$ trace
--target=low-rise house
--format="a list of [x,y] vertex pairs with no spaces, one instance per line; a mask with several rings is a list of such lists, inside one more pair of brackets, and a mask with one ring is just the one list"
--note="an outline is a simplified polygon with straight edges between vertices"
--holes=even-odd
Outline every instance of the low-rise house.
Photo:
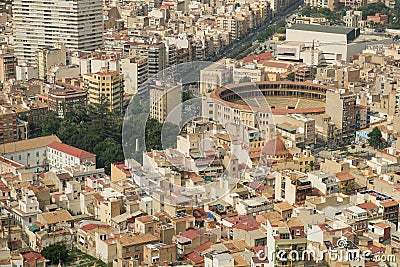
[[39,203],[37,200],[37,198],[32,190],[30,190],[22,196],[22,197],[18,202],[18,207],[12,209],[13,214],[16,221],[20,224],[23,229],[27,226],[30,226],[33,222],[37,220],[37,218],[38,214],[42,212],[39,208]]
[[167,245],[162,243],[157,243],[159,244],[147,244],[144,248],[144,261],[147,265],[152,266],[152,265],[169,263],[174,262],[177,260],[176,248],[176,244],[171,244]]
[[239,215],[252,215],[254,216],[258,214],[270,211],[273,209],[273,203],[269,200],[265,198],[261,197],[255,197],[250,199],[240,200],[236,205],[236,209]]
[[213,254],[209,253],[211,254],[206,254],[204,258],[204,267],[231,267],[235,266],[234,263],[234,259],[229,253]]
[[345,209],[344,212],[336,217],[337,219],[341,220],[347,224],[351,225],[354,232],[359,232],[361,233],[365,231],[368,227],[368,212],[358,206],[352,206]]
[[182,256],[191,252],[195,248],[206,242],[210,241],[212,242],[216,242],[217,238],[216,234],[213,233],[209,231],[205,232],[197,229],[190,228],[172,237],[172,242],[177,244],[177,251],[178,255]]
[[142,262],[144,258],[144,246],[149,244],[153,244],[159,242],[158,238],[151,234],[140,234],[126,233],[122,233],[120,237],[117,241],[117,255],[118,259],[132,258],[138,262]]
[[370,221],[368,224],[368,232],[365,234],[373,240],[378,243],[381,243],[386,241],[390,239],[392,230],[391,228],[391,224],[386,222],[383,220],[373,220],[375,221]]
[[43,223],[44,229],[45,229],[50,231],[55,230],[57,224],[63,223],[69,226],[69,227],[73,227],[74,223],[74,220],[70,213],[66,210],[57,210],[55,211],[38,214],[37,219],[42,225]]

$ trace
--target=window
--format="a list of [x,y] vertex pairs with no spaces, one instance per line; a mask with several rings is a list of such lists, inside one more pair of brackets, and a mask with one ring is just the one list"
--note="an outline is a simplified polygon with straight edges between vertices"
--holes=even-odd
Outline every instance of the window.
[[135,246],[135,251],[139,251],[139,246]]
[[126,253],[129,253],[130,251],[130,247],[126,247]]

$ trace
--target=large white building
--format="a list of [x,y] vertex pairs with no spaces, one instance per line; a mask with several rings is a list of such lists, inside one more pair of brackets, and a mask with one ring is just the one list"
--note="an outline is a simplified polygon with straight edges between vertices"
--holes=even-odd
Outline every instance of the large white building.
[[56,135],[50,135],[52,136],[47,136],[19,141],[10,143],[4,144],[0,147],[0,153],[6,158],[16,162],[25,166],[25,169],[31,171],[35,173],[39,173],[43,171],[47,171],[48,169],[47,146],[54,142],[62,142]]
[[390,44],[392,40],[383,36],[373,35],[362,35],[359,28],[332,26],[313,25],[303,24],[296,24],[286,30],[286,40],[277,45],[276,55],[278,59],[300,61],[310,65],[328,65],[337,64],[343,61],[349,61],[351,57],[362,52],[365,48],[367,43],[368,45],[385,44]]
[[103,16],[102,18],[103,6],[101,0],[56,0],[52,1],[40,0],[15,0],[13,3],[13,18],[14,50],[19,63],[27,61],[32,64],[36,64],[35,59],[35,54],[40,48],[49,47],[53,47],[59,43],[64,43],[68,49],[77,50],[93,50],[102,44]]
[[63,143],[58,142],[54,142],[50,144],[49,143],[47,153],[48,154],[49,168],[52,170],[58,170],[70,166],[74,167],[79,165],[96,166],[96,155],[88,152],[68,145]]

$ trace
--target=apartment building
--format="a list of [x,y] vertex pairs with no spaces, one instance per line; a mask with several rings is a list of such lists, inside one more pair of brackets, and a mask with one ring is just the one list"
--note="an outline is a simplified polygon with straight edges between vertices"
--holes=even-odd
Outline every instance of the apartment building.
[[11,111],[7,109],[1,108],[0,111],[0,144],[8,143],[17,141],[19,140],[18,136],[17,125],[17,117],[16,113]]
[[17,62],[15,57],[11,54],[0,54],[0,81],[3,83],[11,79],[15,79],[16,77],[16,64]]
[[49,109],[56,113],[56,115],[62,118],[65,118],[67,114],[71,110],[74,105],[86,105],[87,101],[87,92],[83,90],[56,90],[54,91],[50,91],[48,95],[48,101]]
[[156,243],[158,244],[148,244],[144,246],[143,257],[144,255],[144,262],[149,265],[156,264],[160,264],[166,262],[175,262],[176,260],[176,244],[168,244],[168,245],[160,243]]
[[[121,234],[120,238],[117,242],[117,256],[119,260],[129,258],[134,259],[139,262],[142,262],[144,258],[144,247],[149,244],[153,244],[159,242],[158,238],[150,234],[140,234],[138,235],[134,234],[129,233],[125,234]],[[125,265],[116,265],[119,266],[127,266]]]
[[123,75],[118,71],[111,71],[104,68],[99,72],[87,74],[83,75],[83,79],[85,84],[85,88],[88,89],[88,102],[91,104],[98,104],[104,101],[108,101],[109,107],[111,111],[121,112],[122,108],[123,100]]
[[[267,231],[267,237],[268,257],[269,263],[265,265],[268,267],[277,266],[295,266],[299,267],[302,266],[306,266],[306,261],[302,259],[291,261],[290,258],[291,251],[298,251],[300,256],[307,247],[307,238],[300,236],[293,235],[290,228],[286,222],[278,220],[276,218],[267,219],[266,225]],[[281,255],[285,255],[288,260],[283,260],[282,257],[275,257],[278,255],[278,251]]]
[[342,137],[345,142],[351,141],[355,138],[356,126],[356,95],[351,93],[347,93],[343,90],[339,90],[335,91],[327,91],[326,98],[326,113],[330,116],[332,120],[342,131]]
[[128,56],[128,57],[121,59],[121,68],[124,79],[124,89],[126,93],[132,95],[138,93],[139,87],[143,85],[146,81],[148,77],[148,62],[147,57],[132,56]]
[[315,120],[311,118],[306,117],[305,115],[299,114],[291,114],[287,115],[278,115],[274,116],[274,119],[277,124],[277,128],[281,130],[282,136],[287,137],[295,142],[298,147],[312,146],[315,142],[316,137],[315,130]]
[[128,54],[139,56],[143,56],[147,57],[148,67],[148,73],[149,77],[156,74],[166,68],[167,64],[167,54],[166,47],[165,43],[159,42],[161,43],[147,43],[131,42],[124,44],[124,55],[130,55]]
[[14,50],[19,63],[28,62],[32,64],[36,64],[35,55],[38,50],[45,47],[53,47],[59,43],[64,43],[68,49],[77,50],[93,50],[102,44],[103,18],[102,14],[103,10],[102,1],[90,0],[78,0],[74,1],[64,0],[49,1],[41,0],[37,1],[23,0],[17,0],[13,2],[13,18]]
[[233,71],[232,66],[227,65],[223,62],[209,65],[200,71],[200,93],[203,95],[212,91],[225,84],[230,84],[233,80]]
[[67,54],[66,47],[62,44],[60,44],[55,47],[47,47],[39,49],[36,54],[36,64],[38,68],[38,75],[39,79],[43,80],[47,80],[49,76],[49,71],[52,66],[60,64],[66,65],[67,61]]
[[276,174],[275,183],[275,197],[278,199],[284,198],[289,204],[293,205],[294,203],[298,203],[304,201],[307,197],[311,195],[313,188],[312,184],[310,180],[306,174],[302,172],[289,170],[285,170]]
[[364,23],[363,18],[362,11],[347,10],[345,16],[343,16],[343,20],[345,23],[346,27],[358,28],[357,27],[363,28],[364,25],[365,27],[365,21]]
[[240,38],[239,23],[239,22],[236,17],[232,16],[228,16],[222,15],[216,18],[216,20],[217,26],[230,34],[230,38],[231,42],[233,42],[238,39]]
[[182,91],[182,84],[167,84],[159,81],[150,87],[150,117],[157,120],[162,123],[163,123],[170,113],[174,111],[175,114],[180,116],[181,114],[180,110],[173,111],[181,103]]
[[331,10],[333,10],[337,8],[339,0],[305,0],[304,3],[306,5],[313,6],[311,7],[324,8],[328,8]]

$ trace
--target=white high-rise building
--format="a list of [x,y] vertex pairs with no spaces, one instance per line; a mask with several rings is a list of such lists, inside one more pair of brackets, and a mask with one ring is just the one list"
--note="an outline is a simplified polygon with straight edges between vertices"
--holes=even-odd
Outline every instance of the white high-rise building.
[[35,55],[38,49],[55,45],[61,43],[65,44],[68,49],[77,50],[93,50],[102,45],[103,19],[102,13],[103,9],[102,0],[54,0],[50,1],[46,0],[13,0],[13,22],[14,52],[19,62],[19,64],[26,61],[32,64],[36,64]]

